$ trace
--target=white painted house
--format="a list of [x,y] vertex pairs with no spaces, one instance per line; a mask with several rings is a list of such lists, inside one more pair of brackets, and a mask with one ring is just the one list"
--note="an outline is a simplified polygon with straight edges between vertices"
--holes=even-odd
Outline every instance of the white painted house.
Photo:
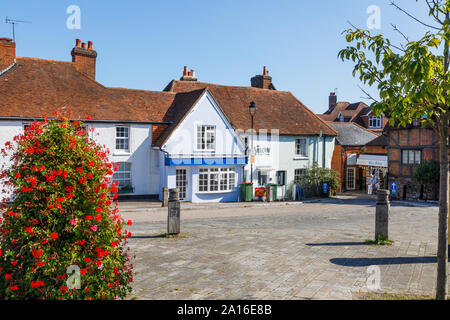
[[[113,178],[119,182],[121,197],[161,198],[162,187],[180,188],[180,198],[185,201],[200,202],[223,201],[239,201],[239,184],[253,177],[254,187],[262,186],[268,183],[278,183],[280,198],[284,198],[292,185],[314,162],[329,168],[333,151],[336,132],[307,108],[289,92],[276,90],[265,68],[263,75],[252,78],[252,87],[227,86],[198,82],[193,73],[186,70],[179,81],[174,80],[162,91],[151,91],[116,88],[108,88],[95,81],[95,67],[97,55],[92,43],[83,44],[78,39],[72,53],[72,62],[15,57],[15,44],[10,39],[0,38],[0,146],[21,132],[28,123],[58,110],[71,110],[73,119],[91,119],[84,122],[90,127],[96,128],[91,137],[111,151],[111,160],[121,164],[120,169]],[[258,108],[254,118],[253,150],[251,146],[251,121],[248,107],[251,102],[255,102]]]

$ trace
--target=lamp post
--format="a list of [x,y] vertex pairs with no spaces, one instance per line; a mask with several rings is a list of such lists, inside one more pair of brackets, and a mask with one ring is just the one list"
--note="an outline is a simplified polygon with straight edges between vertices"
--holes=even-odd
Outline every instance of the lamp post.
[[256,103],[253,101],[252,101],[249,106],[249,110],[251,117],[251,150],[250,154],[251,158],[251,165],[250,182],[253,183],[253,161],[254,157],[253,152],[253,139],[254,131],[253,133],[254,125],[254,117],[256,113],[257,109]]

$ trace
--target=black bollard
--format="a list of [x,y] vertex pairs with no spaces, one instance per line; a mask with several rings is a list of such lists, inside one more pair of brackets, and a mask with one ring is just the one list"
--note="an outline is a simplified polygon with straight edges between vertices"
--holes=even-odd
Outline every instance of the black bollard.
[[390,208],[389,195],[390,194],[389,190],[378,190],[377,193],[376,214],[375,235],[375,242],[380,238],[384,239],[388,239],[389,221],[389,212]]
[[179,194],[179,190],[180,189],[176,188],[174,189],[170,189],[169,191],[168,208],[168,234],[171,235],[176,235],[180,233],[180,207]]

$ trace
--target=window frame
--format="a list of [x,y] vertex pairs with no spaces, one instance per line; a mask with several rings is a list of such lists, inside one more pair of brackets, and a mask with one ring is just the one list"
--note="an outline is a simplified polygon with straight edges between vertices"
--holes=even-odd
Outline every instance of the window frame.
[[[420,165],[422,162],[422,150],[414,149],[402,149],[401,152],[401,164],[404,165],[414,165],[412,166]],[[411,159],[411,154],[413,157],[413,159]]]
[[[372,129],[381,129],[382,125],[381,116],[370,116],[369,119],[369,128]],[[375,126],[374,124],[375,121]]]
[[[299,168],[294,170],[294,184],[300,184],[301,182],[301,178],[305,176],[307,173],[307,168]],[[298,173],[299,171],[303,171],[305,173]]]
[[[125,186],[129,185],[130,186],[132,191],[127,193],[134,193],[134,189],[132,177],[132,162],[122,161],[121,162],[117,162],[114,164],[118,164],[118,170],[113,173],[112,178],[113,183],[115,183],[115,181],[125,181],[129,181],[129,183],[124,185]],[[124,174],[129,174],[129,178],[128,179],[124,178],[120,178],[120,179],[114,177],[114,176],[119,174],[120,173]],[[129,166],[129,170],[121,171],[121,168],[125,167],[122,165],[124,164],[128,164]],[[120,183],[121,182],[119,182],[118,189],[119,187],[119,191],[121,190]]]
[[[216,147],[216,126],[214,125],[207,125],[197,124],[196,126],[195,147],[195,151],[210,152],[215,151]],[[212,133],[213,138],[213,142],[207,142],[208,137],[208,133],[210,134]],[[206,128],[204,132],[204,136],[202,136],[203,127],[204,128]],[[212,148],[208,148],[208,145],[212,145]],[[203,140],[199,141],[199,138]],[[204,145],[204,148],[202,148],[202,145]]]
[[[130,143],[131,140],[130,137],[131,130],[130,126],[122,125],[116,125],[115,128],[115,151],[119,153],[129,153],[131,152]],[[127,149],[122,149],[117,147],[118,141],[119,139],[127,141]],[[122,129],[120,128],[126,128],[127,130],[127,137],[124,137],[118,136],[118,129]]]
[[[308,156],[308,142],[307,138],[296,138],[295,141],[295,155],[296,157],[300,157],[307,158]],[[304,154],[301,153],[301,143],[299,143],[300,141],[304,141]]]
[[202,193],[206,194],[213,193],[227,193],[235,191],[237,178],[235,169],[231,167],[214,167],[210,168],[199,168],[198,183],[198,193]]

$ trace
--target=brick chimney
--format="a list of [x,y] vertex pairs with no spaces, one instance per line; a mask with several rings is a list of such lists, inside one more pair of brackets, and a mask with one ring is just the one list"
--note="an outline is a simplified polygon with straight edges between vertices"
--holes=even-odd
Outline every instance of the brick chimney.
[[96,64],[97,52],[93,48],[93,42],[89,41],[86,47],[86,43],[81,43],[81,39],[76,39],[76,46],[72,49],[71,53],[72,57],[72,61],[75,65],[76,69],[89,77],[95,81],[96,68]]
[[269,74],[267,69],[266,66],[264,66],[262,75],[257,75],[251,78],[251,86],[256,88],[269,89],[276,90],[273,84],[272,83],[272,78]]
[[191,69],[192,70],[188,71],[188,67],[186,66],[184,66],[183,75],[180,79],[182,81],[197,81],[197,78],[195,76],[195,71]]
[[329,98],[329,109],[331,109],[337,102],[337,97],[335,92],[331,92]]
[[15,59],[16,57],[15,52],[16,44],[9,38],[0,38],[0,72],[6,69],[15,63]]

